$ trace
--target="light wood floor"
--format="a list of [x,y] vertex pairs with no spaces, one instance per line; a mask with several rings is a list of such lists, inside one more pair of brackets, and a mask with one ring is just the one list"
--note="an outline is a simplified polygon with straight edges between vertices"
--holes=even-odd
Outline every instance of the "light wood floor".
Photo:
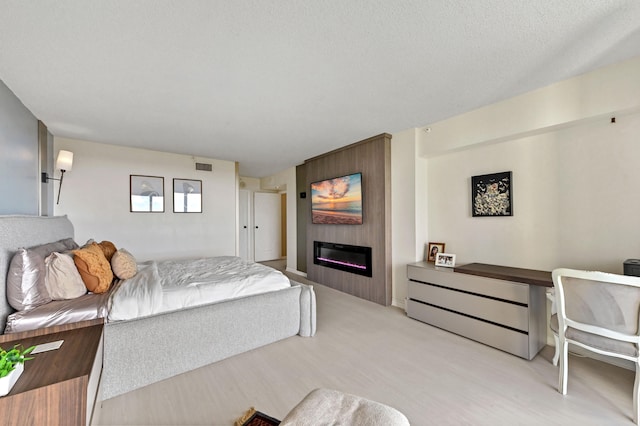
[[[547,347],[530,362],[408,318],[401,309],[380,306],[316,284],[318,325],[316,337],[311,338],[293,337],[103,402],[100,414],[93,424],[109,425],[142,424],[229,425],[250,406],[280,419],[311,390],[318,387],[332,388],[369,398],[393,406],[404,413],[414,425],[631,425],[633,372],[588,358],[570,357],[569,391],[566,397],[557,392],[557,368],[551,364],[552,348]],[[183,352],[168,350],[188,360],[188,348]]]

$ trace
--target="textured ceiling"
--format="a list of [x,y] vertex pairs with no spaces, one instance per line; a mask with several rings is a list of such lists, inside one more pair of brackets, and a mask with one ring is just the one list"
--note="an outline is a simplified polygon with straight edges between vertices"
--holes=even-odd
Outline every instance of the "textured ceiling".
[[640,54],[640,0],[423,0],[175,1],[162,0],[42,1],[0,0],[0,78],[56,136],[239,161],[241,175],[263,178],[325,152],[383,132],[391,133],[428,124]]

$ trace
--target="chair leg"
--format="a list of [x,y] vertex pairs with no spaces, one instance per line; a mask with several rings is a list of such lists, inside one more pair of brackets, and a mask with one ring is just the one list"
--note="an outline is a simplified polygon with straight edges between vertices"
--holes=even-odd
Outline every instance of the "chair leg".
[[633,410],[634,421],[637,425],[640,417],[640,405],[639,396],[640,374],[640,361],[636,361],[636,371],[633,392]]
[[564,339],[559,339],[560,356],[559,369],[559,381],[558,390],[561,394],[566,395],[567,393],[568,367],[568,345]]
[[[546,295],[547,299],[551,302],[551,316],[557,313],[555,293],[555,288],[547,289]],[[558,365],[559,353],[560,355],[559,346],[558,335],[554,332],[552,332],[554,339],[555,347],[555,351],[553,359],[553,365],[556,366]]]

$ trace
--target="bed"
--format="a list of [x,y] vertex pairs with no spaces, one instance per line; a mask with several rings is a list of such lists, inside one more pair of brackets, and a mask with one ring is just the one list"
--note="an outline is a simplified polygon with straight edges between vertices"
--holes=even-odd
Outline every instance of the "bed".
[[[102,399],[107,399],[156,382],[294,335],[309,337],[315,335],[315,295],[311,286],[291,281],[290,285],[263,293],[246,295],[206,304],[186,307],[181,302],[160,308],[155,312],[147,312],[139,317],[107,320],[104,326],[104,355],[101,385]],[[4,330],[8,317],[15,312],[7,300],[6,282],[9,265],[13,256],[19,249],[75,237],[73,226],[67,217],[0,216],[0,330]],[[178,288],[186,299],[194,297]],[[189,356],[175,356],[186,352]]]

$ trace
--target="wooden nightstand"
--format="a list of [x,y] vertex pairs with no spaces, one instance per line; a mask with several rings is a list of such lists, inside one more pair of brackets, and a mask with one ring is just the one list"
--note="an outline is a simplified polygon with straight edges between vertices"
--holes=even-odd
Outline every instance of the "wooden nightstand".
[[[24,372],[8,395],[0,398],[1,423],[8,425],[19,424],[66,425],[86,425],[90,424],[94,409],[102,367],[103,351],[103,322],[99,320],[92,325],[61,331],[57,328],[41,330],[31,333],[17,333],[15,339],[10,335],[1,336],[0,345],[6,349],[20,343],[25,347],[61,340],[65,341],[59,349],[33,355],[34,359],[26,362]],[[32,335],[45,332],[41,335]]]

